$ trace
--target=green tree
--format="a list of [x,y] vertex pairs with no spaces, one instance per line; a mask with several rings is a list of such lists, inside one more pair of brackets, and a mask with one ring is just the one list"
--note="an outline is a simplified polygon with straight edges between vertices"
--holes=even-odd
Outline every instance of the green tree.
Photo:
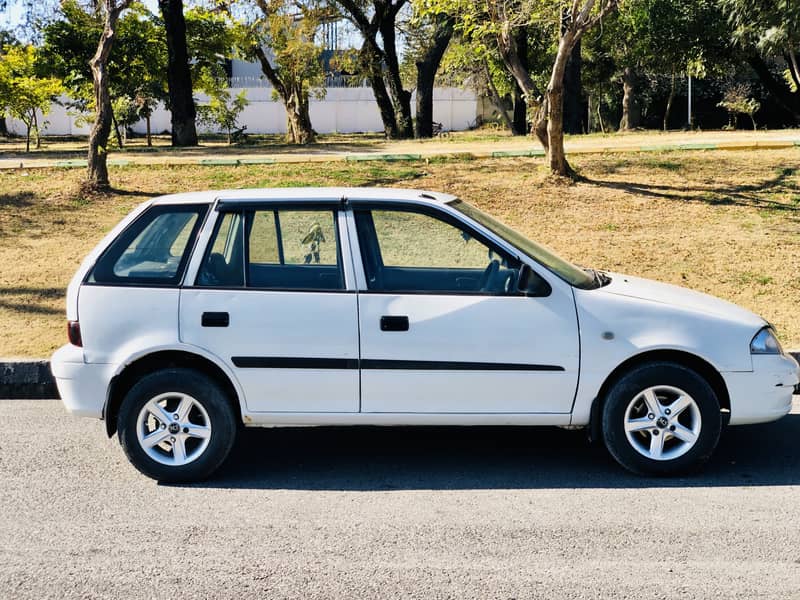
[[730,28],[719,8],[717,0],[627,0],[620,8],[618,19],[608,25],[611,29],[611,51],[617,64],[622,71],[623,97],[620,130],[639,127],[642,107],[639,89],[640,82],[644,73],[669,76],[670,83],[669,94],[663,119],[663,126],[666,130],[676,91],[676,76],[684,72],[700,78],[721,73],[731,66]]
[[[733,27],[733,39],[748,55],[748,61],[764,85],[780,104],[792,114],[796,120],[800,123],[800,60],[798,56],[800,49],[800,3],[795,0],[720,0],[721,5],[728,16]],[[785,82],[781,82],[773,77],[766,60],[782,59],[785,64]]]
[[726,89],[722,101],[717,105],[728,110],[729,116],[729,122],[728,127],[732,129],[736,127],[736,120],[739,114],[745,114],[751,119],[754,132],[757,128],[754,114],[760,109],[760,103],[751,96],[751,89],[747,84],[741,83],[737,83],[732,85]]
[[213,10],[198,6],[185,10],[187,44],[190,60],[190,71],[194,90],[209,93],[217,89],[228,85],[227,74],[224,67],[224,61],[235,57],[235,49],[240,31],[225,11]]
[[[514,115],[509,113],[507,99],[515,94],[516,83],[506,68],[492,39],[481,39],[468,35],[456,25],[456,32],[454,37],[442,59],[441,66],[436,78],[440,85],[452,87],[464,87],[472,89],[480,95],[486,96],[492,104],[500,120],[512,133],[523,135],[528,132],[524,122],[519,130],[514,122]],[[522,120],[527,120],[524,114]]]
[[[478,3],[471,0],[424,0],[427,10],[455,14],[459,20],[461,29],[479,38],[493,36],[506,67],[513,76],[523,93],[527,104],[535,110],[533,131],[544,147],[551,173],[562,176],[570,176],[574,174],[566,158],[564,150],[564,84],[567,65],[574,49],[586,32],[591,30],[616,10],[620,0],[488,0]],[[544,92],[535,80],[535,75],[527,61],[527,53],[519,44],[519,29],[533,26],[550,33],[556,43],[555,55],[550,67]]]
[[[114,42],[108,56],[106,68],[108,76],[112,123],[119,145],[123,144],[119,126],[132,125],[131,120],[136,114],[130,109],[133,104],[149,106],[151,113],[156,101],[166,98],[164,75],[166,68],[166,52],[161,27],[142,4],[132,4],[130,10],[118,19],[114,29]],[[103,12],[87,11],[75,0],[64,0],[59,18],[45,26],[43,47],[44,63],[47,72],[63,79],[78,109],[91,113],[96,110],[92,73],[90,62],[103,31]]]
[[199,122],[207,126],[217,126],[226,133],[228,145],[232,144],[234,133],[238,130],[237,123],[240,114],[249,103],[244,89],[232,98],[230,92],[225,89],[221,89],[212,93],[209,103],[197,107]]
[[256,58],[260,64],[262,72],[273,86],[274,94],[284,105],[287,117],[287,142],[294,144],[310,144],[316,139],[309,113],[309,95],[314,92],[321,98],[324,94],[324,71],[321,59],[323,48],[316,39],[319,25],[326,18],[327,12],[312,4],[298,3],[291,0],[255,0],[259,11],[256,16],[241,26],[239,46],[243,56]]
[[5,106],[1,107],[4,113],[6,110],[14,117],[22,121],[26,127],[26,152],[30,152],[31,132],[35,132],[36,148],[40,147],[38,115],[46,116],[51,108],[51,104],[62,91],[61,81],[50,77],[41,77],[37,75],[37,50],[31,45],[23,47],[19,46],[5,46],[0,61],[0,100]]
[[[13,33],[9,31],[0,29],[0,51],[7,46],[12,45],[18,45],[19,43]],[[8,137],[8,133],[5,108],[0,105],[0,135]],[[7,93],[0,87],[0,93],[0,98],[4,98]],[[0,86],[2,85],[0,81]]]

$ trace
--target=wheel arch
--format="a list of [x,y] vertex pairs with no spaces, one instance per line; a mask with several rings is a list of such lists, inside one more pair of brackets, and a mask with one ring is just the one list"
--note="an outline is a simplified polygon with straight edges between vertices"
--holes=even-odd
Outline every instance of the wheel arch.
[[187,350],[170,349],[156,351],[139,357],[125,365],[111,380],[103,414],[108,436],[112,437],[117,429],[117,418],[121,404],[126,394],[140,378],[153,372],[167,368],[187,368],[199,371],[209,376],[222,386],[234,409],[237,418],[242,422],[242,398],[232,378],[219,365],[209,358]]
[[632,369],[642,364],[659,361],[673,362],[693,370],[706,380],[716,395],[723,415],[723,423],[726,424],[730,416],[730,396],[724,379],[718,370],[706,360],[692,353],[680,350],[661,349],[643,352],[627,359],[615,368],[604,381],[592,403],[590,415],[590,436],[592,440],[602,440],[602,417],[603,405],[609,390],[621,377]]

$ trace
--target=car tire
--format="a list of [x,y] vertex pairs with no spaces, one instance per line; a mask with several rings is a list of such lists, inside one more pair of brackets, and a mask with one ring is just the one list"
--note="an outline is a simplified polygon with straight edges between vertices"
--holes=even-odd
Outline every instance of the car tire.
[[696,372],[682,365],[669,362],[651,362],[636,367],[617,380],[606,395],[602,413],[603,436],[606,447],[619,464],[636,474],[665,476],[683,474],[697,470],[710,458],[718,443],[722,425],[719,401],[709,383]]
[[238,428],[236,415],[230,399],[218,383],[201,372],[182,368],[171,368],[155,372],[144,377],[133,386],[124,398],[118,416],[119,440],[126,455],[135,468],[145,475],[161,482],[194,482],[207,478],[219,468],[228,456],[234,444]]

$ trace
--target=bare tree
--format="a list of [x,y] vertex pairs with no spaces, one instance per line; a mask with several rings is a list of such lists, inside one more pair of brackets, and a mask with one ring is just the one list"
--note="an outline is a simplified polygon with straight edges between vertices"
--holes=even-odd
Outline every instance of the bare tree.
[[133,0],[98,0],[98,9],[103,16],[104,25],[97,49],[90,62],[93,79],[95,104],[95,120],[89,135],[88,164],[87,177],[84,187],[87,191],[101,191],[110,188],[107,165],[107,145],[113,118],[109,87],[108,60],[115,39],[117,22],[122,11],[129,7]]

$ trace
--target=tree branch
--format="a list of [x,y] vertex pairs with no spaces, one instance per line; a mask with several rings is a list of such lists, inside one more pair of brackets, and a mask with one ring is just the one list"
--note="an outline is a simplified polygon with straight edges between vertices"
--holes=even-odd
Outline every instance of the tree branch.
[[254,52],[260,63],[262,71],[267,78],[284,100],[288,97],[288,91],[275,70],[270,63],[263,49],[260,45],[256,44],[254,46]]

